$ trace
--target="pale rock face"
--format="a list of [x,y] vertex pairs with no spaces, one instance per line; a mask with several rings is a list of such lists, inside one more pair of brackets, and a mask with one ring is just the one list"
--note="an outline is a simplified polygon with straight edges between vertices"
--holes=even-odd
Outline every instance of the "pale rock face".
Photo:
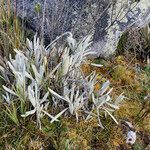
[[[28,22],[28,27],[32,29],[37,32],[45,31],[43,32],[45,39],[45,43],[48,44],[58,36],[64,32],[71,31],[77,39],[79,39],[84,36],[88,34],[94,34],[92,50],[99,53],[95,56],[107,57],[114,53],[116,49],[119,38],[124,31],[128,28],[132,26],[133,27],[140,27],[150,22],[150,0],[142,0],[138,3],[134,2],[136,0],[17,0],[17,12],[18,16]],[[35,8],[37,5],[40,6],[39,12],[35,12]],[[13,7],[13,0],[12,5]]]
[[[150,23],[150,0],[141,0],[138,4],[136,3],[132,3],[132,1],[127,0],[121,1],[123,0],[117,0],[115,6],[111,6],[111,7],[108,11],[109,16],[107,29],[107,33],[102,40],[98,41],[95,44],[94,42],[93,49],[94,49],[98,50],[98,54],[102,57],[107,57],[114,53],[117,47],[118,42],[120,37],[124,31],[128,29],[130,27],[142,27],[149,23]],[[112,24],[113,20],[115,22]],[[117,18],[116,20],[116,16],[118,16]],[[121,12],[121,13],[118,12],[122,11]],[[122,9],[123,11],[120,10]],[[110,26],[112,27],[109,27]]]

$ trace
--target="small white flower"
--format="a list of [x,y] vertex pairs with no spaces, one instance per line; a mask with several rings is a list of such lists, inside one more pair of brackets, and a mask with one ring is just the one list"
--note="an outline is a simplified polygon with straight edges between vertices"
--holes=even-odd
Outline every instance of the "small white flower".
[[126,143],[130,144],[134,144],[136,140],[136,132],[130,130],[127,134],[127,136]]

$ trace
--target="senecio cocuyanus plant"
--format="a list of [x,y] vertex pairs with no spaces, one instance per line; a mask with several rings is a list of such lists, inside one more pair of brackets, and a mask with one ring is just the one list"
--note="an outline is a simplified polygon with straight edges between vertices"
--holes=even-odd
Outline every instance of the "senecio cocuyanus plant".
[[[94,87],[97,82],[97,74],[94,72],[87,76],[84,75],[81,69],[81,65],[87,61],[87,56],[95,54],[96,53],[91,51],[90,46],[92,42],[92,35],[87,36],[78,42],[75,40],[70,32],[67,32],[59,37],[51,43],[45,48],[42,43],[36,35],[35,36],[33,42],[27,39],[27,47],[25,51],[14,50],[16,54],[14,59],[10,54],[9,60],[7,63],[10,73],[6,73],[6,68],[0,67],[1,73],[6,83],[3,87],[4,92],[3,95],[4,100],[10,105],[16,100],[19,102],[21,110],[21,117],[27,117],[31,115],[36,116],[36,121],[39,128],[41,129],[41,117],[47,116],[51,119],[50,122],[58,121],[59,117],[66,117],[70,115],[75,116],[77,123],[81,117],[87,121],[95,117],[98,119],[98,125],[103,128],[101,121],[100,116],[102,112],[109,115],[117,124],[117,121],[112,114],[113,110],[119,109],[119,104],[124,97],[122,93],[113,103],[110,94],[113,88],[109,88],[111,82],[106,81],[102,86],[98,93],[94,91]],[[67,35],[66,41],[68,45],[64,48],[61,47],[57,48],[55,46],[58,40],[65,35]],[[92,63],[93,66],[101,67],[101,65]],[[7,81],[11,79],[11,81]]]

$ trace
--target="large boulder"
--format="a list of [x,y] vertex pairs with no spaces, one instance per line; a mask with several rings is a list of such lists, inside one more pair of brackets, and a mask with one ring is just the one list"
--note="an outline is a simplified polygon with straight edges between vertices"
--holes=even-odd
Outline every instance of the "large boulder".
[[119,39],[124,32],[130,28],[134,29],[135,28],[141,28],[145,26],[150,23],[150,0],[140,0],[140,2],[132,2],[132,0],[123,0],[125,1],[120,0],[116,0],[116,2],[113,6],[112,4],[110,8],[107,12],[108,16],[109,15],[107,23],[106,28],[98,28],[101,23],[104,19],[105,21],[105,16],[102,18],[100,20],[97,24],[98,27],[95,28],[95,36],[99,36],[101,35],[100,32],[103,35],[100,40],[97,37],[93,47],[93,49],[98,50],[99,55],[100,55],[103,57],[107,57],[114,53],[117,47]]
[[107,57],[114,53],[116,49],[118,41],[121,35],[127,28],[132,27],[140,27],[150,22],[150,0],[12,0],[13,9],[22,20],[24,20],[26,25],[33,30],[39,33],[45,39],[45,43],[48,44],[58,36],[64,32],[71,31],[77,39],[82,37],[88,34],[94,34],[94,39],[92,50],[97,51],[99,55],[103,57]]

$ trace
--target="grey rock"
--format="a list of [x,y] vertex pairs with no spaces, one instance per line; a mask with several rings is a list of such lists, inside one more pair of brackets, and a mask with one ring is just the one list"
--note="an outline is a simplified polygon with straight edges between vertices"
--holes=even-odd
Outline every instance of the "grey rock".
[[[88,34],[94,34],[92,50],[98,52],[98,56],[107,57],[114,53],[116,49],[119,38],[126,29],[130,27],[140,27],[150,22],[150,0],[142,0],[138,3],[135,2],[135,0],[16,0],[17,4],[17,15],[28,24],[28,27],[39,33],[45,39],[45,43],[48,44],[58,36],[67,31],[71,31],[75,37],[75,38],[79,39]],[[14,6],[14,0],[12,2],[12,6]]]

